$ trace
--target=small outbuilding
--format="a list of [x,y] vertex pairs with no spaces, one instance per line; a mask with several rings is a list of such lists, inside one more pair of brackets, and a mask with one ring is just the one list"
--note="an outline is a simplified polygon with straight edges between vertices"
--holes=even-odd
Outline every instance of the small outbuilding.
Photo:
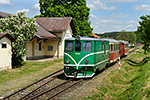
[[11,60],[12,50],[11,52],[12,48],[11,50],[12,46],[12,42],[16,41],[15,40],[9,33],[0,33],[0,71],[3,70],[7,69],[11,69],[12,67]]

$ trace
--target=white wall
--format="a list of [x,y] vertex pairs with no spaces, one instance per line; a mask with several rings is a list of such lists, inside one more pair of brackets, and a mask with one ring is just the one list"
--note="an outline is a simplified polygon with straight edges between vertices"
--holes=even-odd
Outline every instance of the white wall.
[[[11,41],[9,38],[5,37],[2,37],[4,38],[0,39],[0,70],[13,68],[11,66],[11,53],[12,55],[11,50]],[[2,43],[6,44],[7,46],[7,48],[2,48]]]

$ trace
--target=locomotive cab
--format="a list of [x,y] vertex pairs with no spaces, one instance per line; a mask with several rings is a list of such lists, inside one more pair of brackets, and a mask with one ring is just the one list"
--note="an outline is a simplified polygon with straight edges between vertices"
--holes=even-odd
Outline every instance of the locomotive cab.
[[[96,41],[94,40],[100,41],[100,39],[88,38],[82,37],[78,37],[76,38],[69,38],[65,40],[64,57],[64,72],[66,76],[66,77],[79,78],[88,78],[92,77],[95,73],[95,72],[97,69],[99,64],[96,63],[99,63],[95,61],[99,60],[100,62],[100,57],[99,59],[95,59],[99,57],[95,54],[98,54],[103,53],[107,54],[106,50],[102,52],[95,52],[96,48],[96,43],[95,45]],[[103,55],[101,55],[102,59],[107,58]]]

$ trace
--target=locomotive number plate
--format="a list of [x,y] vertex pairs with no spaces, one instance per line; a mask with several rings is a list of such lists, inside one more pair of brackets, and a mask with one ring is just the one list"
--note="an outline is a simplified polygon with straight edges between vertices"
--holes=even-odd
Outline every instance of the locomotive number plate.
[[75,55],[80,55],[80,53],[75,53]]

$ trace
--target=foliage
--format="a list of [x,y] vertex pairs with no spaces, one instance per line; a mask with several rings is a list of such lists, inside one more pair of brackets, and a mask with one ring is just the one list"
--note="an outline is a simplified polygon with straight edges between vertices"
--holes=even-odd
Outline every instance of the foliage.
[[111,37],[115,39],[116,37],[120,32],[107,32],[103,34],[95,34],[103,38]]
[[130,33],[124,30],[122,30],[115,39],[118,40],[122,40],[129,41],[130,37]]
[[[95,34],[101,37],[101,38],[107,38],[107,37],[111,37],[115,39],[117,38],[118,40],[121,40],[122,39],[121,34],[123,34],[124,35],[124,33],[122,32],[129,33],[129,41],[130,43],[135,44],[136,42],[139,42],[140,43],[140,40],[138,38],[136,33],[136,31],[134,32],[132,30],[131,32],[128,32],[123,30],[123,31],[120,32],[107,32],[103,34]],[[120,34],[120,33],[122,33]],[[119,34],[120,34],[120,35]],[[120,37],[121,37],[121,38]],[[124,37],[123,38],[124,38]]]
[[137,32],[139,37],[142,41],[144,45],[143,49],[146,51],[143,53],[147,53],[145,52],[147,51],[150,44],[150,15],[145,15],[147,16],[142,16],[139,18],[143,21],[139,21],[140,26],[138,27]]
[[90,12],[89,14],[90,9],[86,6],[86,0],[39,0],[40,8],[40,10],[41,14],[34,17],[72,17],[74,21],[76,27],[77,33],[76,35],[85,36],[92,36],[92,30],[93,30],[90,26],[90,22],[88,22],[89,18],[89,16]]
[[135,33],[132,31],[131,33],[130,31],[130,36],[129,41],[130,43],[135,44],[136,42],[136,38],[137,38]]
[[12,52],[12,65],[15,66],[20,66],[20,65],[23,60],[22,58],[26,52],[25,48],[25,44],[34,36],[36,31],[37,31],[38,26],[35,20],[36,19],[31,18],[27,18],[25,17],[25,13],[19,13],[16,15],[9,15],[8,18],[2,19],[0,21],[0,27],[1,31],[5,31],[9,32],[10,35],[13,35],[11,36],[17,40],[13,43]]

